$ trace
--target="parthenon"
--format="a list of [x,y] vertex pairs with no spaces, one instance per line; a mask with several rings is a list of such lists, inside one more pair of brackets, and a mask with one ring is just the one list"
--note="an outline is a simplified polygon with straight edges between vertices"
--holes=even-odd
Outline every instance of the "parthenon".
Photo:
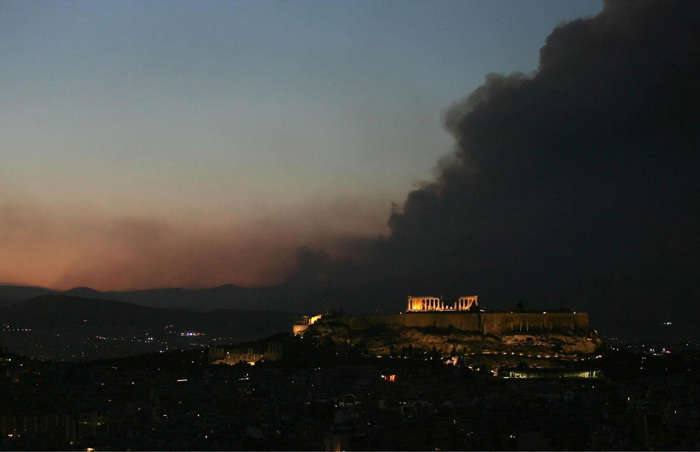
[[447,312],[462,311],[470,311],[478,306],[478,295],[471,296],[463,296],[453,303],[451,305],[442,301],[441,297],[429,296],[408,296],[408,303],[407,312],[445,311]]

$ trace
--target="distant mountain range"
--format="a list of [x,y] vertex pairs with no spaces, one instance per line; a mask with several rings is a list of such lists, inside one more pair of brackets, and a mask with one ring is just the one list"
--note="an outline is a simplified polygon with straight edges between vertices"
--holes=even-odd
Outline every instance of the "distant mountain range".
[[155,308],[184,309],[194,311],[208,311],[219,309],[265,310],[288,311],[294,311],[298,309],[297,303],[286,296],[283,289],[275,287],[256,289],[252,289],[229,285],[206,289],[190,289],[172,288],[126,291],[100,291],[86,287],[78,287],[65,291],[59,291],[38,287],[27,287],[7,285],[0,285],[0,306],[7,306],[43,295],[64,295],[72,297],[117,301]]
[[395,312],[403,308],[405,301],[405,295],[381,286],[346,288],[323,285],[304,285],[284,284],[276,286],[256,288],[245,288],[230,284],[212,288],[198,289],[168,288],[128,291],[99,291],[85,287],[78,287],[63,292],[39,287],[26,287],[7,285],[0,285],[0,306],[6,306],[42,295],[63,295],[84,298],[119,301],[149,307],[179,309],[206,312],[218,309],[251,310],[259,310],[306,313],[333,308],[343,307],[347,309],[365,312],[375,312],[380,304],[390,312]]
[[55,293],[52,290],[40,287],[8,285],[0,285],[0,307],[5,306],[32,298],[51,293]]

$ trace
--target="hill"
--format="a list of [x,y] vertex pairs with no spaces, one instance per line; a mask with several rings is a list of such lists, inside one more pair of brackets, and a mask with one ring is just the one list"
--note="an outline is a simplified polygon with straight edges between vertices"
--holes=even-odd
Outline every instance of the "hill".
[[165,309],[148,307],[119,301],[50,294],[0,308],[0,322],[2,326],[2,340],[10,350],[33,356],[51,359],[82,356],[96,358],[127,355],[139,352],[166,350],[172,348],[206,347],[211,343],[224,343],[263,337],[283,331],[288,331],[297,315],[289,312],[218,309],[207,312],[195,312],[182,309]]
[[166,325],[175,325],[179,327],[192,329],[205,328],[214,333],[230,333],[235,331],[241,334],[274,333],[280,328],[288,329],[289,323],[297,314],[286,312],[219,309],[208,312],[195,312],[182,309],[160,309],[120,301],[86,298],[52,294],[38,297],[5,307],[0,308],[0,321],[38,329],[69,329],[78,326],[136,329],[162,327]]
[[40,287],[30,286],[4,285],[0,285],[0,307],[9,305],[32,298],[53,292],[52,290]]

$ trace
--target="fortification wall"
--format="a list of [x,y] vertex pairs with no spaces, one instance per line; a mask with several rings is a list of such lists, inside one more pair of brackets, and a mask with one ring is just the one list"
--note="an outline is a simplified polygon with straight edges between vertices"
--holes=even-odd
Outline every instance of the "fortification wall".
[[357,317],[345,317],[340,320],[351,328],[360,330],[379,325],[398,325],[406,327],[421,327],[454,328],[465,331],[484,334],[499,335],[514,333],[559,331],[570,332],[576,331],[585,332],[589,331],[590,327],[588,314],[579,312],[555,313],[465,313],[461,312],[449,313],[436,313],[427,312],[421,313]]
[[483,334],[492,334],[497,335],[511,333],[546,331],[588,331],[590,327],[588,313],[488,313],[481,314],[483,323],[482,330]]

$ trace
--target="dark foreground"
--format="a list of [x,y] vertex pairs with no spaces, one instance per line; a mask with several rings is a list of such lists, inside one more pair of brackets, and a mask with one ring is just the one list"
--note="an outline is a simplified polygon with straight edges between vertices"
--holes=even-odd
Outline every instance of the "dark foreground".
[[308,341],[288,339],[296,344],[281,362],[254,365],[209,365],[206,352],[187,351],[89,363],[46,363],[5,354],[0,362],[0,449],[166,449],[189,450],[224,449],[336,449],[425,450],[490,449],[700,449],[700,427],[698,418],[700,370],[696,351],[688,349],[666,354],[609,352],[594,363],[604,376],[596,379],[543,378],[516,380],[493,375],[492,363],[476,357],[458,357],[445,366],[445,358],[429,354],[377,358],[350,353],[340,354]]

